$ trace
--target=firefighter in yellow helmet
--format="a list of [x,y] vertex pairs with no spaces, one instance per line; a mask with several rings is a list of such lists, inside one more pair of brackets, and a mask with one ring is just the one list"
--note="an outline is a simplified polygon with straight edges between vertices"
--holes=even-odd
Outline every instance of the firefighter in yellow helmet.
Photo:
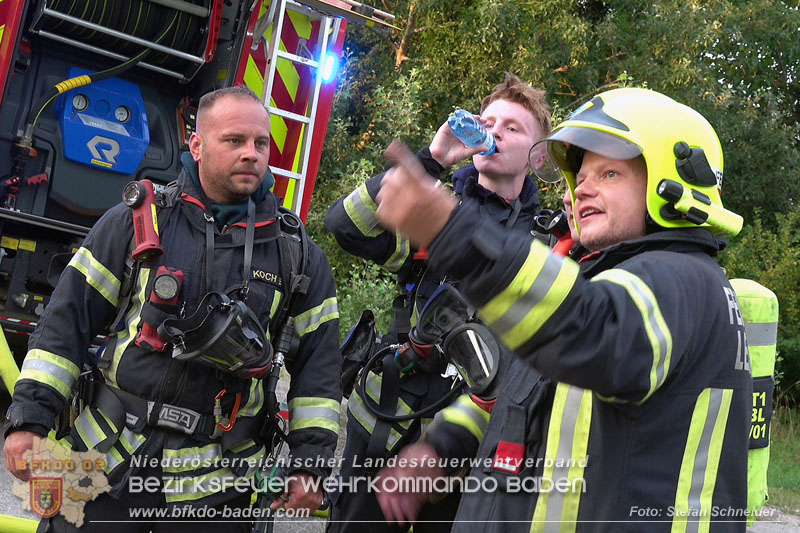
[[[464,494],[453,531],[466,531],[485,520],[485,530],[558,531],[689,531],[744,531],[747,512],[747,452],[752,380],[742,318],[733,289],[713,257],[726,245],[715,233],[736,234],[742,226],[741,218],[723,207],[719,196],[723,167],[722,149],[712,126],[697,112],[657,92],[641,89],[617,89],[597,95],[531,149],[530,164],[542,179],[566,179],[582,244],[593,252],[578,263],[555,255],[528,236],[503,232],[482,218],[476,206],[439,194],[400,145],[392,145],[387,155],[399,162],[383,181],[378,212],[379,220],[428,248],[433,265],[462,279],[461,290],[478,308],[479,316],[513,351],[516,359],[557,382],[548,417],[526,408],[532,387],[512,377],[502,384],[470,476],[479,478],[485,491]],[[390,478],[432,475],[423,463],[383,470],[384,490],[378,497],[389,520],[413,521],[418,501],[431,495],[398,490]],[[449,416],[446,409],[432,424],[423,443],[401,453],[401,457],[449,458],[454,434],[470,425],[467,417]],[[526,522],[490,525],[511,515]]]

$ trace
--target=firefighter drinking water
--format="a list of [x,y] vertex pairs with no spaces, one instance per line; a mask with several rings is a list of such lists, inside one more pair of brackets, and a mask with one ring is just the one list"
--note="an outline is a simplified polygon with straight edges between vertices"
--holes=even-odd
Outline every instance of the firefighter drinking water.
[[[723,208],[720,198],[723,164],[721,145],[712,126],[697,112],[660,93],[642,89],[618,89],[598,94],[533,147],[530,158],[536,174],[550,181],[566,179],[581,244],[593,252],[579,264],[556,255],[527,235],[507,232],[483,215],[475,203],[460,202],[436,188],[416,159],[401,144],[392,144],[386,154],[395,164],[382,181],[376,216],[382,225],[427,248],[431,266],[461,279],[460,289],[478,309],[478,316],[511,349],[518,363],[529,366],[556,382],[545,421],[533,419],[524,409],[534,396],[531,382],[510,381],[501,387],[477,456],[494,458],[491,468],[475,467],[469,475],[494,477],[506,491],[464,494],[453,531],[473,531],[477,520],[485,530],[566,531],[687,531],[710,527],[710,531],[744,531],[747,514],[747,465],[752,381],[743,323],[733,289],[713,257],[726,245],[716,234],[735,234],[741,227],[741,218]],[[421,443],[401,452],[401,457],[447,457],[462,418],[450,416],[443,410]],[[422,504],[437,494],[390,490],[388,481],[378,498],[389,522],[413,523]],[[382,480],[442,475],[438,469],[394,467],[380,472]],[[532,480],[550,480],[553,490],[510,491],[510,487]],[[506,509],[523,517],[527,508],[527,523],[496,523],[507,519]]]
[[[529,172],[527,153],[531,146],[550,131],[550,111],[541,90],[535,89],[510,73],[482,102],[480,121],[494,136],[497,150],[489,155],[479,155],[483,147],[467,148],[452,132],[445,121],[429,145],[416,155],[428,175],[438,178],[450,167],[471,156],[473,164],[455,171],[452,179],[454,192],[465,201],[479,205],[481,211],[506,230],[530,234],[540,207],[536,186]],[[384,460],[394,456],[402,446],[417,440],[435,412],[451,402],[460,391],[460,383],[454,379],[456,372],[447,372],[446,365],[404,365],[395,371],[397,360],[392,352],[383,363],[362,373],[363,397],[357,386],[349,398],[347,440],[341,473],[344,479],[375,475],[364,467],[365,461]],[[455,279],[429,266],[421,249],[402,235],[382,226],[375,217],[376,199],[384,173],[368,180],[349,195],[337,201],[329,210],[325,222],[341,247],[350,253],[372,261],[396,275],[402,293],[395,301],[393,326],[384,339],[386,343],[405,344],[422,308],[442,282]],[[366,490],[342,491],[333,497],[329,531],[357,531],[368,521],[370,531],[398,531],[396,526],[387,524],[374,494]],[[453,494],[423,509],[414,531],[449,531],[458,501],[458,494]],[[463,453],[474,456],[474,446],[470,442]]]

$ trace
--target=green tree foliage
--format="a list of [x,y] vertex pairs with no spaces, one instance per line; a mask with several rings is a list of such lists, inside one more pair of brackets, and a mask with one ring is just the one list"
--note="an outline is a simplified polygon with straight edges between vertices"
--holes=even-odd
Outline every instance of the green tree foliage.
[[[348,54],[329,130],[309,227],[330,254],[344,292],[362,264],[341,253],[320,222],[329,204],[384,167],[382,152],[393,137],[405,140],[414,150],[424,146],[455,106],[477,111],[482,99],[508,70],[548,91],[556,123],[594,94],[605,89],[633,84],[658,90],[700,111],[716,127],[726,156],[723,198],[727,206],[745,217],[747,228],[724,256],[734,274],[751,277],[774,289],[781,301],[782,314],[780,334],[784,383],[800,380],[800,348],[795,296],[800,292],[796,258],[789,252],[789,228],[800,198],[800,17],[797,3],[778,0],[576,0],[384,0],[376,7],[395,14],[400,32],[379,34],[369,28],[351,25],[348,31]],[[563,189],[550,185],[541,192],[544,206],[558,207]],[[369,295],[363,302],[354,296],[350,305],[377,308],[390,305]],[[769,264],[764,246],[784,255]]]

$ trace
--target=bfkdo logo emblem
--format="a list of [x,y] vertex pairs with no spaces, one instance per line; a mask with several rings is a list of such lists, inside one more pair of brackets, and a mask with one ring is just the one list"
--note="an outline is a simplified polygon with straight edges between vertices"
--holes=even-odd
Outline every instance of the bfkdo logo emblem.
[[33,512],[44,518],[48,518],[57,514],[61,508],[62,504],[62,478],[31,478],[30,483],[30,502]]

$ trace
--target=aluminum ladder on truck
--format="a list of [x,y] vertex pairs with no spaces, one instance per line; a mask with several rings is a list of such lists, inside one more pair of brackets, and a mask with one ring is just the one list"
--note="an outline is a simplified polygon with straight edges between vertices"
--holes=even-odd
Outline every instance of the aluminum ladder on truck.
[[[270,164],[270,170],[273,175],[293,180],[295,185],[290,204],[286,206],[299,214],[305,191],[310,151],[314,135],[314,129],[322,83],[321,70],[329,48],[329,40],[334,40],[339,33],[341,24],[343,18],[358,23],[393,28],[389,22],[394,20],[394,16],[351,0],[340,2],[350,9],[321,0],[272,0],[269,8],[270,13],[261,20],[255,34],[262,35],[271,22],[272,30],[267,47],[268,72],[265,80],[262,98],[271,116],[281,117],[285,120],[303,124],[294,160],[298,163],[288,168],[282,168]],[[317,73],[314,77],[313,86],[304,115],[276,106],[273,91],[279,61],[287,61],[313,69]],[[280,46],[284,28],[286,11],[293,11],[320,21],[316,45],[302,48],[308,53],[301,55],[282,50]]]

